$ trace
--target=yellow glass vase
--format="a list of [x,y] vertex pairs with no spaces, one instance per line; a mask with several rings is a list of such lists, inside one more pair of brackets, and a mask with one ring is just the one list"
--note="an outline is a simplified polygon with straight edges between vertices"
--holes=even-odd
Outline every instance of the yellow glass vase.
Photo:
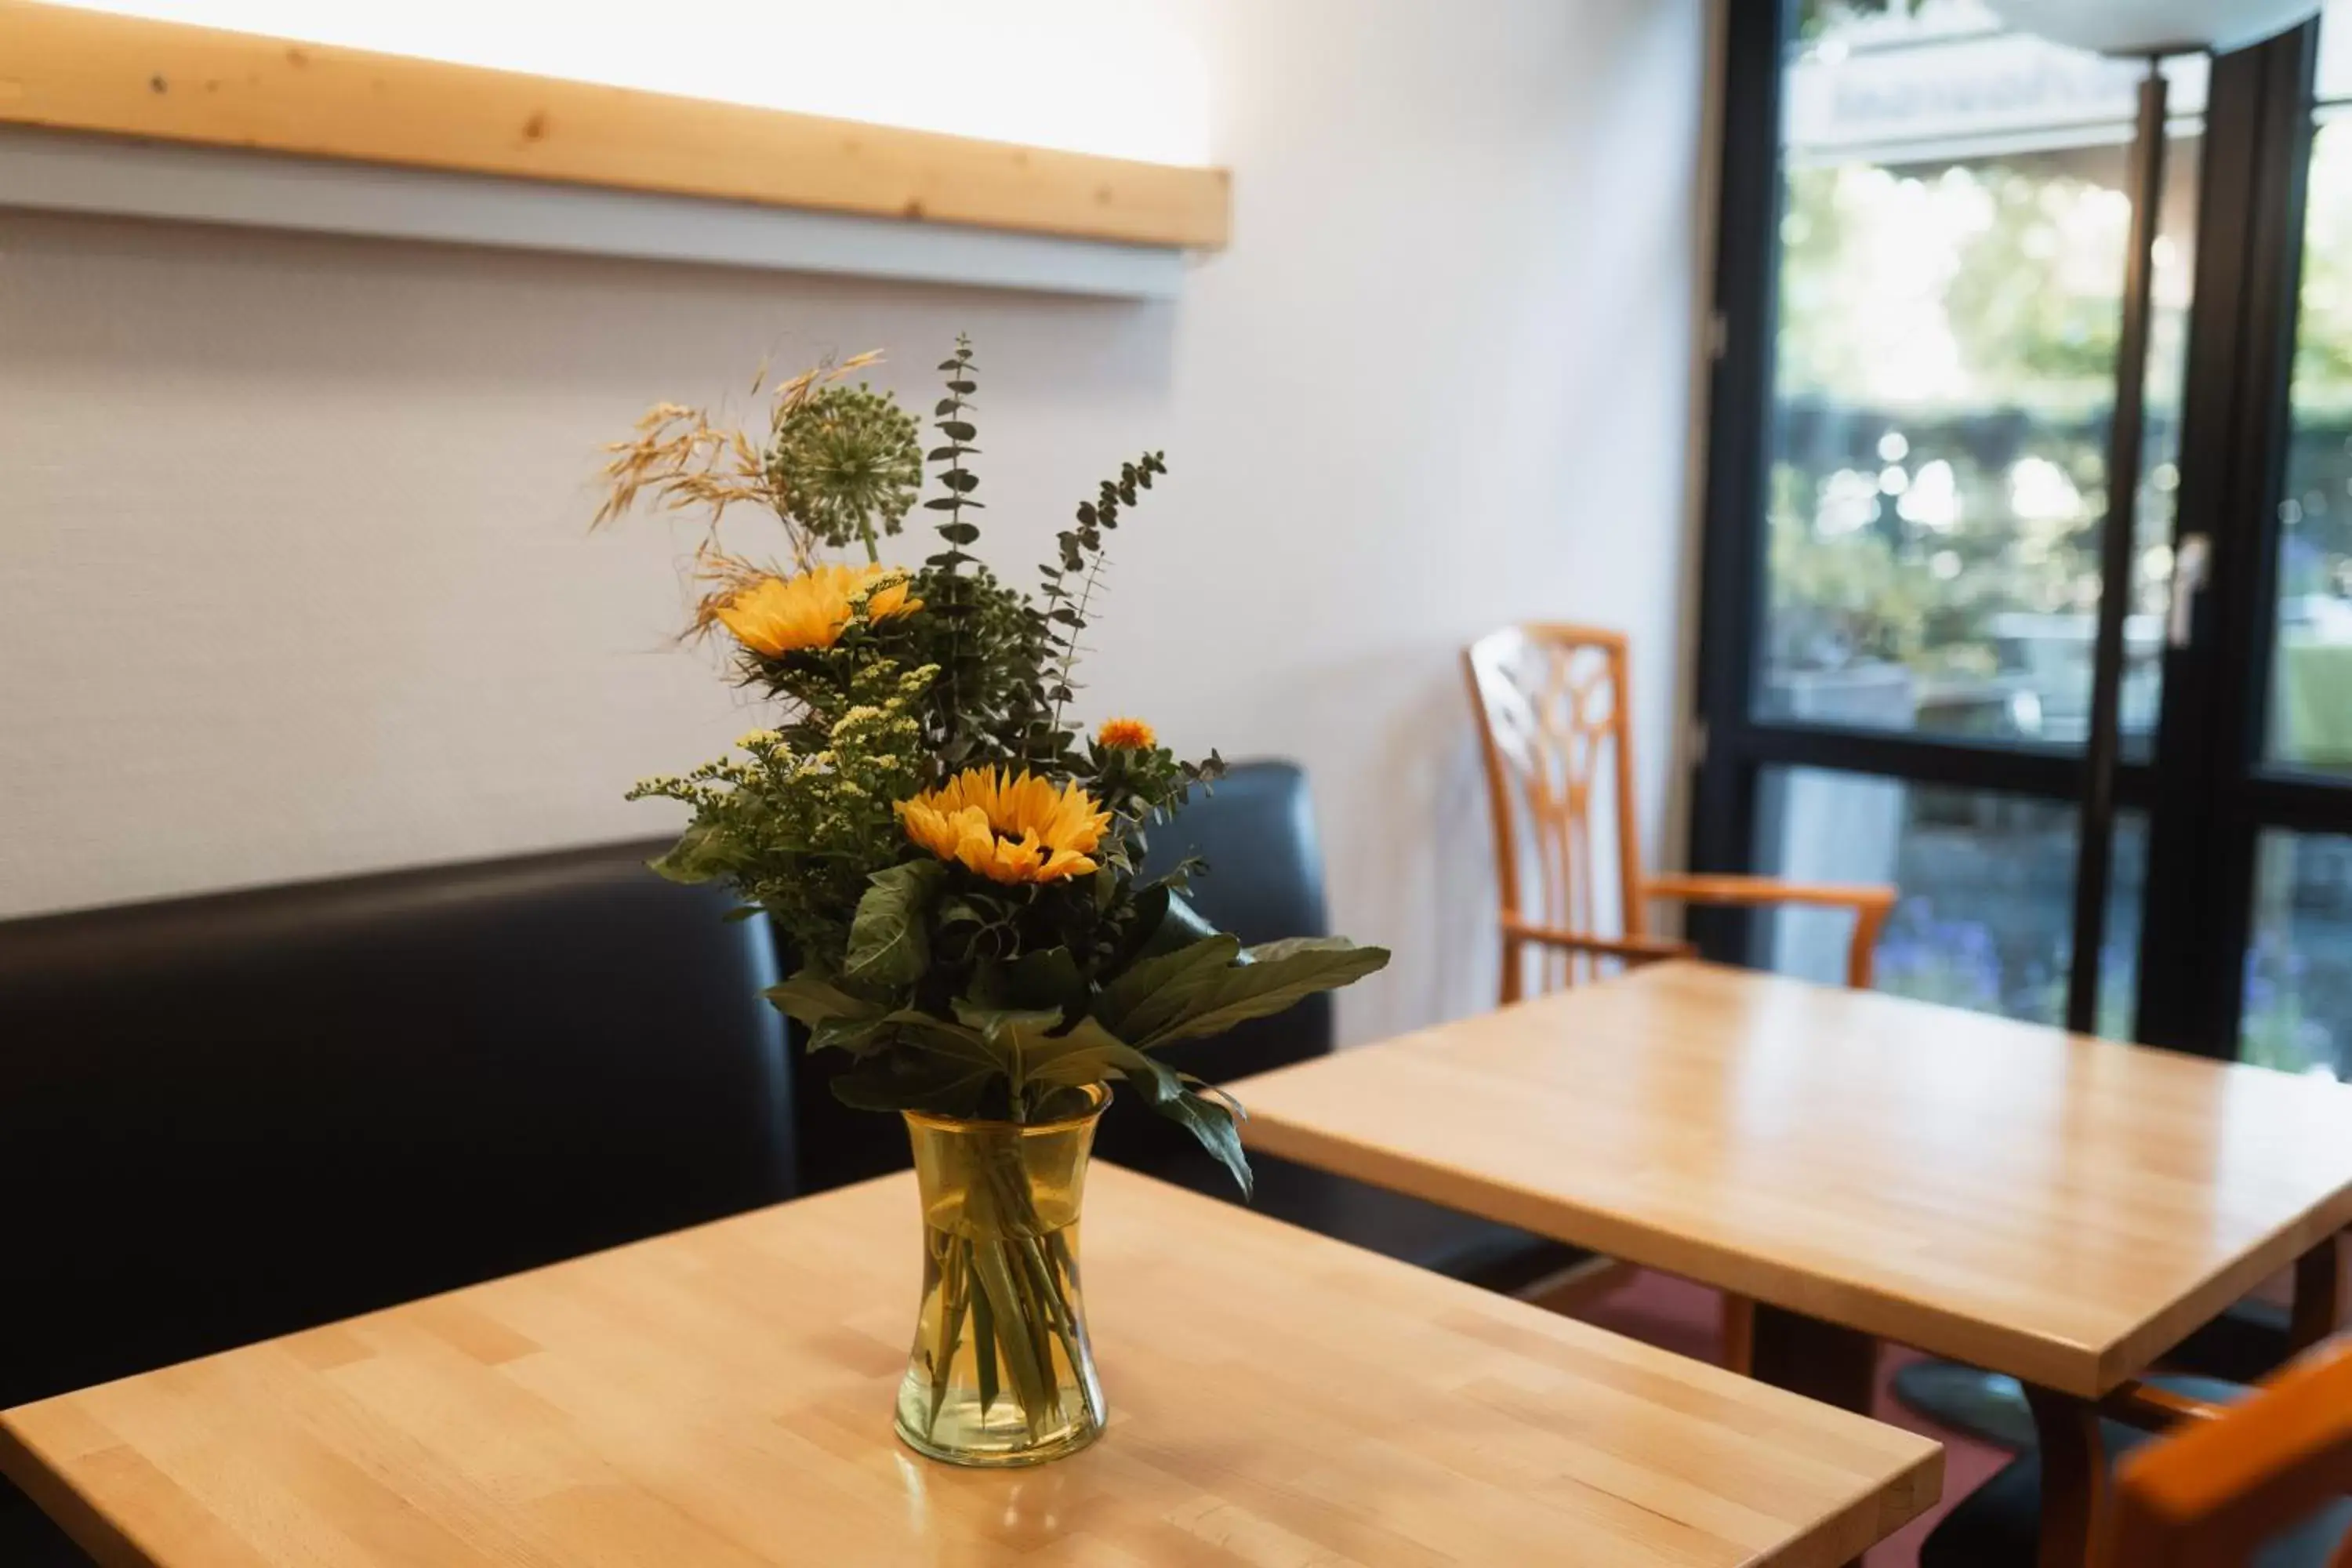
[[908,1445],[929,1458],[968,1467],[1010,1467],[1044,1463],[1083,1448],[1101,1433],[1107,1412],[1087,1335],[1078,1274],[1079,1215],[1095,1129],[1110,1093],[1099,1084],[1087,1088],[1083,1111],[1045,1122],[965,1121],[906,1111],[924,1218],[925,1256],[921,1306],[912,1351],[897,1404],[896,1430]]

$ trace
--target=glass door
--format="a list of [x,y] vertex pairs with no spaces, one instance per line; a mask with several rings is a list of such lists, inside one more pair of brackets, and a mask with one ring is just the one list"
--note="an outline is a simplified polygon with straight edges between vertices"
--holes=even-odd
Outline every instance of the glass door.
[[[2259,265],[2289,259],[2290,243],[2247,261],[2240,165],[2265,159],[2283,169],[2281,62],[2310,37],[2216,63],[2196,55],[2164,61],[2169,105],[2155,240],[2142,444],[2126,581],[2105,581],[2110,448],[2133,215],[2134,120],[2146,63],[2102,59],[2007,31],[1976,0],[1795,0],[1731,11],[1693,850],[1700,867],[1897,884],[1904,895],[1879,953],[1878,985],[1927,999],[2057,1023],[2066,1011],[2098,612],[2111,592],[2122,595],[2121,742],[2095,1016],[2102,1033],[2148,1037],[2139,1017],[2153,1003],[2207,1049],[2224,1048],[2214,1020],[2245,1011],[2245,1041],[2298,1038],[2321,1058],[2316,1013],[2352,1018],[2352,837],[2315,840],[2261,814],[2272,772],[2293,767],[2298,792],[2352,784],[2352,639],[2331,620],[2352,598],[2352,184],[2332,206],[2322,189],[2352,170],[2324,128],[2309,153],[2311,254],[2332,243],[2336,256],[2308,273],[2280,517],[2276,613],[2233,617],[2189,595],[2175,616],[2176,543],[2195,534],[2193,581],[2244,592],[2262,573],[2262,528],[2241,521],[2252,473],[2200,473],[2200,430],[2242,422],[2263,368],[2214,327],[2245,321]],[[2215,931],[2176,925],[2158,896],[2231,879],[2205,829],[2226,815],[2242,830],[2243,932],[2222,931],[2238,998],[2205,968],[2193,1008],[2182,974],[2149,975],[2141,961],[2212,945]],[[1831,980],[1843,937],[1832,915],[1803,911],[1699,926],[1715,952]],[[2231,664],[2263,668],[2276,750],[2230,771],[2179,730],[2189,709],[2216,705]],[[2269,176],[2271,204],[2300,213],[2300,172]],[[2218,249],[2198,242],[2217,214],[2227,226]],[[2254,622],[2276,625],[2257,658]]]

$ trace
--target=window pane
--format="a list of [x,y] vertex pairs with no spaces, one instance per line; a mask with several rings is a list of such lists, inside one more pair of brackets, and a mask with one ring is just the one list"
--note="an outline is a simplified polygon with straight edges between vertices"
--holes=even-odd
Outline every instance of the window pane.
[[[1801,881],[1893,883],[1902,895],[1876,954],[1875,988],[1929,1001],[2052,1024],[2063,1022],[2070,960],[2077,812],[2069,804],[1813,769],[1769,769],[1759,793],[1758,863],[1776,874]],[[2145,819],[2137,813],[2118,816],[2101,980],[2099,1033],[2119,1038],[2131,1035],[2145,859]],[[1831,984],[1843,980],[1849,922],[1835,911],[1791,909],[1758,921],[1754,963]]]
[[2352,0],[2329,0],[2324,10],[2317,77],[2317,93],[2323,101],[2352,98]]
[[[2076,744],[2086,733],[2108,434],[2129,226],[2128,150],[2140,68],[2002,32],[1978,5],[1928,0],[1906,14],[1867,16],[1827,0],[1807,5],[1789,72],[1774,393],[1760,711],[1765,717]],[[2155,726],[2200,142],[2186,110],[2201,107],[2204,60],[2179,61],[2158,258],[2147,424],[2123,714],[2127,733],[2144,737]]]
[[2272,1067],[2352,1079],[2352,837],[2270,831],[2260,839],[2252,945],[2249,952],[2240,1048],[2245,1060]]
[[[2310,166],[2292,422],[2278,557],[2278,613],[2268,731],[2268,755],[2276,762],[2305,769],[2352,773],[2352,105],[2322,106]],[[2331,61],[2341,64],[2352,36],[2352,5],[2340,0],[2327,11],[2322,32],[2323,74]],[[2352,80],[2339,80],[2336,89],[2352,93]]]

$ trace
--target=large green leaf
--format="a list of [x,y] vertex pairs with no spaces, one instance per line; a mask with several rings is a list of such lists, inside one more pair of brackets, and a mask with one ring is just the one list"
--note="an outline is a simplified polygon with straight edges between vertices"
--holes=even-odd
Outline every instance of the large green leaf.
[[[905,1008],[887,1013],[882,1020],[901,1046],[983,1068],[994,1072],[1009,1074],[1013,1060],[1010,1051],[991,1039],[980,1026],[938,1017],[917,1009]],[[958,1003],[960,1013],[966,1005]]]
[[780,1011],[814,1030],[837,1019],[860,1020],[877,1016],[886,1010],[879,1005],[866,1001],[842,989],[814,966],[804,966],[779,985],[768,988],[761,994]]
[[1385,948],[1359,945],[1343,937],[1288,939],[1245,949],[1239,963],[1217,974],[1194,996],[1188,1016],[1172,1027],[1137,1044],[1150,1047],[1186,1038],[1213,1036],[1247,1020],[1282,1012],[1311,994],[1340,988],[1385,967],[1391,955]]
[[1160,1065],[1113,1035],[1094,1018],[1085,1017],[1065,1033],[1042,1035],[1023,1039],[1024,1071],[1029,1082],[1077,1086],[1161,1070]]
[[942,1053],[925,1051],[884,1051],[868,1055],[833,1077],[832,1090],[840,1101],[856,1109],[890,1112],[915,1110],[945,1116],[970,1117],[980,1114],[997,1068],[991,1063],[971,1061]]
[[1097,1001],[1095,1013],[1113,1033],[1131,1042],[1141,1042],[1180,1021],[1192,1010],[1194,997],[1239,958],[1242,946],[1235,937],[1217,934],[1169,952],[1141,958],[1106,986]]
[[943,864],[936,860],[911,861],[874,873],[854,915],[842,977],[854,984],[896,988],[909,985],[921,977],[930,962],[924,921],[929,900],[942,873]]
[[988,964],[976,975],[970,994],[971,1001],[985,1009],[1013,1011],[1051,1010],[1057,1013],[1082,998],[1087,989],[1086,978],[1066,945],[1030,951],[1010,964]]

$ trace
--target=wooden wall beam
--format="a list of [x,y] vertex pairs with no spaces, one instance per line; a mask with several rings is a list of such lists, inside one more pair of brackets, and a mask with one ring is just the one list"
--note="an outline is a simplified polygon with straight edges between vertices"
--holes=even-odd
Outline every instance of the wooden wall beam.
[[141,19],[24,0],[0,0],[0,121],[72,131],[945,223],[1144,245],[1216,248],[1228,238],[1229,176],[1225,171],[1149,163]]

